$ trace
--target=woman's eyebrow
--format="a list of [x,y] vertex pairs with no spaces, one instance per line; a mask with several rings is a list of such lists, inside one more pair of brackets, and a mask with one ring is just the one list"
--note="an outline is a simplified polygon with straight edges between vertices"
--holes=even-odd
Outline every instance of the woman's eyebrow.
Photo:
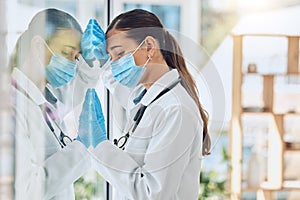
[[120,45],[114,45],[116,46],[112,46],[110,49],[111,51],[116,48],[121,47],[123,46]]
[[64,47],[68,47],[74,49],[72,50],[76,50],[76,47],[69,45],[64,45]]

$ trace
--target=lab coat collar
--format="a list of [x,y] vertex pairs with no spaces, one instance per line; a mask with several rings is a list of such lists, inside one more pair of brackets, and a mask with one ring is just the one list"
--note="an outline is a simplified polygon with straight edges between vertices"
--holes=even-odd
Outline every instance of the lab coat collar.
[[177,70],[176,69],[172,69],[172,70],[168,72],[158,79],[149,89],[141,100],[141,104],[148,106],[156,97],[160,92],[169,86],[173,83],[179,78],[179,74]]
[[15,81],[17,85],[17,88],[19,88],[25,92],[32,100],[36,105],[41,105],[47,102],[45,98],[41,92],[35,84],[22,72],[17,68],[14,68],[12,73],[12,77],[13,81]]

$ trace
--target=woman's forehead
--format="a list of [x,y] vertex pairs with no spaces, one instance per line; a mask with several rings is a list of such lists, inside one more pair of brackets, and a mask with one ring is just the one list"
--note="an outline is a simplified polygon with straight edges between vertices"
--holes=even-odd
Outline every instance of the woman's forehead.
[[74,29],[62,29],[57,31],[56,35],[51,42],[56,43],[58,45],[65,45],[72,46],[76,48],[79,48],[80,44],[81,37],[81,33],[78,31]]
[[123,31],[115,29],[113,29],[109,30],[106,34],[106,38],[109,39],[109,38],[116,37],[115,35],[119,35],[117,34],[124,35],[125,33],[125,31]]
[[70,37],[74,39],[75,38],[81,38],[82,34],[78,30],[74,29],[61,29],[57,30],[55,34],[57,38],[58,37]]
[[113,49],[113,48],[117,46],[120,47],[134,48],[137,45],[135,40],[131,38],[129,38],[126,31],[116,31],[112,33],[110,31],[107,38],[107,51],[109,51]]
[[114,31],[109,31],[107,35],[106,34],[107,38],[107,43],[108,47],[110,45],[120,44],[124,42],[124,40],[128,39],[125,32],[123,31],[116,31],[112,30]]

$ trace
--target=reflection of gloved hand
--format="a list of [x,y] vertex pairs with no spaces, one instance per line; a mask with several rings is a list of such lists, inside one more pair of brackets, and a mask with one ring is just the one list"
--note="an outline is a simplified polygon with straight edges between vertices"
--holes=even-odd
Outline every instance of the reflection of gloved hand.
[[82,55],[83,57],[89,65],[91,67],[93,67],[93,63],[95,60],[99,60],[100,64],[100,68],[107,61],[109,57],[106,51],[106,37],[104,32],[99,25],[95,19],[90,19],[86,29],[83,34],[82,36],[81,45]]
[[77,140],[78,140],[84,144],[87,148],[91,145],[95,147],[101,142],[107,139],[105,126],[104,117],[102,111],[101,105],[97,95],[95,89],[88,89],[86,93],[85,99],[83,105],[79,120],[79,127]]

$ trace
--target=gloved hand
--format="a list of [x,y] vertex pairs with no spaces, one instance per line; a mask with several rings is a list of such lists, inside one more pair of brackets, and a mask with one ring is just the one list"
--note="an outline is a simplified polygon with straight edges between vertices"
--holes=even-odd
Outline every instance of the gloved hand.
[[96,92],[95,89],[93,89],[89,88],[86,93],[86,94],[82,109],[79,119],[79,127],[77,140],[78,140],[84,144],[87,148],[91,145],[95,148],[99,143],[105,140],[107,140],[104,117],[102,111],[101,103],[100,102]]
[[104,65],[109,58],[109,57],[106,51],[106,37],[104,32],[99,25],[96,20],[97,19],[90,19],[86,29],[83,34],[82,37],[80,47],[81,45],[82,56],[86,61],[89,65],[91,67],[93,67],[93,62],[97,59],[100,63],[100,67]]

